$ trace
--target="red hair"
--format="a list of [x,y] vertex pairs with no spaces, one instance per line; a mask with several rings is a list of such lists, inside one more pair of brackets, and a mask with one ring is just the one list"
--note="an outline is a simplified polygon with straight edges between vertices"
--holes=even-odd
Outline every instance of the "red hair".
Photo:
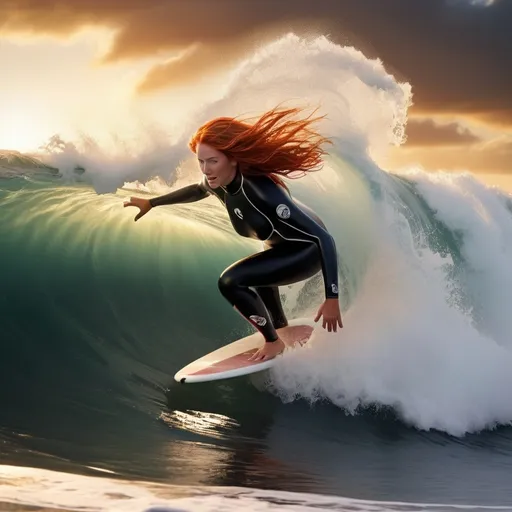
[[313,118],[312,114],[303,119],[289,119],[293,115],[303,110],[298,108],[280,109],[275,108],[263,114],[253,125],[230,117],[218,117],[202,125],[190,140],[189,147],[195,153],[199,143],[207,144],[236,160],[242,173],[256,175],[268,175],[275,182],[286,187],[280,176],[292,177],[291,174],[300,173],[300,178],[309,172],[320,170],[323,165],[321,156],[327,153],[321,148],[322,144],[332,142],[311,128],[312,124],[325,116]]

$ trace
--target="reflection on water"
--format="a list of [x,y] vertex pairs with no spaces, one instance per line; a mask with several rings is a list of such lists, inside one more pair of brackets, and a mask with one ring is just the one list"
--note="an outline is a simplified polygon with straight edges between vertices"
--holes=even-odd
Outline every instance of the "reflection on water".
[[170,427],[181,429],[208,437],[219,439],[226,439],[230,434],[232,430],[240,426],[238,422],[229,417],[214,413],[190,410],[185,412],[176,410],[169,412],[162,412],[160,419]]

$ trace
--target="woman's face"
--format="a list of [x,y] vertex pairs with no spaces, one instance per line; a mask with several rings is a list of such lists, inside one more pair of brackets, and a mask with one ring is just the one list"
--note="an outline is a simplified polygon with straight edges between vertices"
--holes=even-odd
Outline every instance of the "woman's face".
[[225,154],[204,143],[198,143],[196,150],[197,156],[202,173],[206,176],[208,183],[211,188],[216,188],[220,186],[225,186],[233,180],[236,174],[236,161],[228,158]]

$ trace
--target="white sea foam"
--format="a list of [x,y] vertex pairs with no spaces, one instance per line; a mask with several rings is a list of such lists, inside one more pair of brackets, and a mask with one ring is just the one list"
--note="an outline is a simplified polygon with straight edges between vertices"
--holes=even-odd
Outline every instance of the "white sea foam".
[[49,507],[72,511],[97,512],[211,512],[221,510],[227,512],[245,510],[253,512],[282,511],[298,512],[319,511],[352,511],[367,512],[435,510],[439,512],[454,510],[504,510],[508,507],[481,507],[428,504],[411,504],[396,502],[381,502],[325,496],[313,494],[243,488],[239,487],[189,487],[158,484],[146,482],[130,482],[110,478],[76,475],[27,467],[18,467],[2,465],[0,469],[0,503],[7,503],[11,505],[10,510],[17,510],[13,506]]

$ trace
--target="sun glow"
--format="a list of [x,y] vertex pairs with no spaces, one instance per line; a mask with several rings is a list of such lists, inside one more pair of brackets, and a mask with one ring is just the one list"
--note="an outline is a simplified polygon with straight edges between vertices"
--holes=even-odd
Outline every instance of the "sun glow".
[[104,65],[99,63],[109,44],[112,34],[103,30],[83,30],[78,34],[63,40],[49,37],[10,37],[0,43],[0,69],[2,73],[0,84],[0,150],[16,150],[22,152],[36,152],[55,134],[66,140],[78,140],[83,135],[92,137],[100,144],[108,144],[113,137],[124,139],[146,133],[153,127],[166,131],[183,121],[187,107],[194,104],[188,89],[174,91],[140,97],[135,94],[137,84],[149,69],[159,60],[155,57]]
[[30,109],[23,107],[19,107],[16,105],[12,105],[2,112],[2,117],[0,123],[0,149],[15,150],[22,152],[32,151],[36,150],[41,143],[47,136],[47,129],[37,114],[30,113]]

